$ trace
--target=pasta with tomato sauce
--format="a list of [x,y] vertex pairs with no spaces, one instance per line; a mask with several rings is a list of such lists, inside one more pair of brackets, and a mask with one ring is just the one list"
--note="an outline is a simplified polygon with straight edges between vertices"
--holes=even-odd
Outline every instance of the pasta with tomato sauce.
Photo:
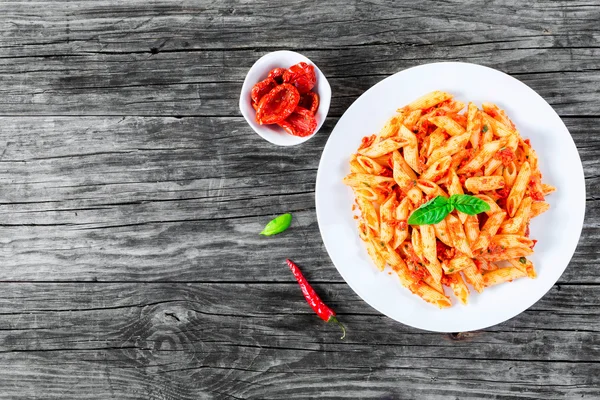
[[[398,275],[402,285],[428,302],[442,308],[452,306],[451,293],[461,304],[467,304],[471,289],[481,292],[488,287],[524,277],[536,278],[534,264],[526,257],[532,254],[536,241],[529,238],[531,219],[549,209],[544,197],[556,190],[553,186],[543,183],[537,156],[528,139],[523,139],[506,112],[493,103],[484,103],[479,107],[472,103],[464,104],[448,92],[434,91],[397,110],[378,133],[364,137],[350,163],[350,173],[343,182],[354,190],[359,234],[377,268],[382,270],[389,265]],[[474,197],[486,206],[485,211],[474,215],[454,209],[436,223],[416,225],[407,223],[412,213],[440,197],[446,200],[465,195]]]

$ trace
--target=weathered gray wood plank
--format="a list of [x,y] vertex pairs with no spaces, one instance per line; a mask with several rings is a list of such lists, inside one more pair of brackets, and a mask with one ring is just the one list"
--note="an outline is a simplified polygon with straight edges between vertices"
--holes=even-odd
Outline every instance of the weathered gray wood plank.
[[[193,1],[174,6],[160,2],[129,2],[117,5],[109,1],[92,2],[51,2],[33,14],[19,3],[9,3],[0,18],[0,50],[0,113],[38,115],[208,115],[229,116],[238,115],[237,100],[241,82],[254,60],[273,48],[297,49],[313,59],[331,80],[334,96],[331,114],[337,117],[363,92],[384,77],[402,69],[427,62],[457,60],[477,63],[501,69],[516,76],[539,92],[563,115],[598,115],[595,101],[599,95],[599,61],[600,34],[596,31],[600,8],[597,3],[542,2],[533,7],[520,9],[512,4],[477,6],[473,4],[453,5],[437,2],[423,2],[419,5],[388,2],[377,4],[357,2],[350,6],[343,1],[330,2],[323,10],[310,2],[297,1],[273,4],[266,2],[243,3],[224,1],[210,7]],[[341,9],[345,14],[334,16],[330,11]],[[319,41],[313,37],[316,29],[319,33]]]
[[304,302],[289,273],[287,284],[64,284],[0,283],[0,315],[4,321],[0,334],[0,364],[3,368],[3,389],[0,398],[26,398],[24,394],[55,397],[102,398],[118,394],[119,398],[153,398],[150,394],[162,390],[177,398],[188,399],[220,393],[237,398],[303,398],[311,394],[326,398],[369,398],[394,397],[413,398],[418,394],[435,399],[455,395],[462,399],[493,396],[500,398],[544,396],[557,399],[566,391],[573,396],[592,398],[600,394],[599,337],[597,286],[565,285],[552,291],[530,310],[510,321],[485,331],[466,334],[457,341],[449,336],[418,331],[398,324],[378,314],[363,302],[345,285],[314,285],[337,308],[348,329],[348,338],[340,342],[336,326],[328,326],[318,319]]

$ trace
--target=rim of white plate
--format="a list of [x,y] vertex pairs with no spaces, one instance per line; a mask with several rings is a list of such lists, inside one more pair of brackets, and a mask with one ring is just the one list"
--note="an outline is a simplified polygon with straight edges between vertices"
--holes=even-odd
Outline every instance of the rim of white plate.
[[[441,62],[412,67],[385,78],[357,98],[339,120],[329,137],[322,154],[317,174],[315,196],[317,219],[325,247],[338,272],[359,297],[376,310],[399,322],[420,329],[439,332],[473,331],[501,323],[525,311],[545,295],[561,276],[572,258],[582,231],[585,212],[585,184],[582,164],[575,144],[568,130],[558,115],[542,97],[522,82],[498,70],[475,64],[456,62]],[[337,178],[349,172],[348,158],[358,147],[361,137],[376,132],[395,109],[428,92],[436,89],[449,91],[462,101],[481,101],[466,97],[454,81],[439,85],[436,81],[463,76],[475,80],[478,75],[501,80],[502,86],[497,89],[501,93],[511,90],[518,96],[533,100],[530,108],[544,115],[545,121],[534,121],[544,125],[553,125],[552,135],[545,135],[536,130],[536,136],[542,135],[545,141],[535,140],[532,145],[538,152],[542,174],[550,172],[551,184],[559,184],[557,193],[548,198],[552,208],[532,222],[532,238],[535,232],[542,233],[533,258],[535,262],[556,250],[551,244],[541,241],[552,239],[560,241],[561,252],[551,260],[555,267],[541,263],[536,280],[525,278],[487,289],[481,294],[471,291],[470,304],[464,307],[453,300],[453,308],[440,310],[420,299],[401,286],[396,276],[378,272],[370,261],[362,244],[350,208],[353,198],[352,191],[336,181],[326,182],[335,172]],[[494,91],[481,100],[498,103],[516,123],[524,138],[529,137],[532,120],[523,121],[523,112],[517,112],[494,97]],[[351,140],[348,133],[356,126],[347,126],[353,113],[360,114],[360,108],[365,106],[369,109],[363,121],[370,119],[373,131],[355,133],[357,141]],[[338,193],[340,198],[350,196],[350,203],[343,203],[349,207],[342,210],[344,223],[331,226],[332,221],[337,223],[335,212],[325,207]],[[559,169],[547,155],[550,139],[560,142],[561,160],[568,157],[568,163]],[[405,97],[401,103],[379,107],[370,98],[380,96]],[[354,252],[351,257],[343,257],[336,242],[349,233],[348,220],[352,223],[350,234],[355,235],[353,241],[344,243],[343,252]],[[338,160],[342,165],[331,164],[335,146],[352,146],[343,159]],[[557,230],[565,224],[565,219],[569,225],[569,235],[557,238]],[[402,82],[408,94],[398,94],[396,86]],[[541,230],[542,226],[551,222],[555,230]],[[569,169],[569,180],[565,181],[561,169]],[[493,309],[486,309],[488,302],[497,300]],[[398,295],[391,298],[381,299],[382,293]],[[326,192],[328,183],[334,185],[335,191]],[[515,303],[503,308],[501,301]],[[355,268],[344,264],[348,262],[360,265]],[[390,305],[390,300],[400,300],[400,303]],[[340,203],[335,203],[333,210],[340,209]],[[359,268],[371,269],[367,273]],[[565,206],[569,214],[564,216]],[[515,292],[520,298],[514,299]],[[430,77],[425,82],[423,76]]]

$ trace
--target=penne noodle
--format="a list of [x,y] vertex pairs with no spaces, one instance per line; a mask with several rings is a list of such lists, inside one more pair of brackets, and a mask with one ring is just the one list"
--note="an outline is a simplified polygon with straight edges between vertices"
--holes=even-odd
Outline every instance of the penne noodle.
[[485,163],[491,159],[494,155],[504,144],[504,140],[498,140],[492,142],[486,143],[482,145],[479,151],[469,162],[459,169],[458,173],[462,174],[475,171],[480,169]]
[[505,187],[510,189],[513,185],[516,179],[517,175],[517,168],[513,160],[503,169],[503,175],[505,182]]
[[490,206],[490,210],[485,213],[489,216],[501,212],[502,210],[493,199],[489,196],[481,194],[479,194],[474,196],[484,201]]
[[429,93],[422,96],[406,106],[405,109],[410,111],[430,108],[453,97],[452,95],[446,92],[438,91],[434,91]]
[[491,117],[490,115],[484,112],[483,115],[483,119],[488,126],[491,126],[495,136],[500,137],[505,137],[513,134],[514,131],[507,127],[505,125]]
[[442,145],[438,147],[433,150],[429,159],[427,163],[428,166],[433,164],[437,161],[445,157],[453,155],[464,149],[469,140],[469,133],[464,133],[464,134],[451,137]]
[[416,207],[420,206],[423,201],[423,194],[419,187],[414,187],[408,191],[407,194],[407,198],[409,198],[413,206]]
[[394,237],[392,247],[396,250],[408,237],[408,228],[407,221],[409,213],[410,200],[406,197],[401,200],[395,211],[396,213],[396,220],[400,222],[395,226]]
[[450,197],[435,183],[427,180],[419,179],[417,182],[417,187],[421,190],[430,198],[438,196]]
[[400,125],[403,123],[405,116],[403,112],[399,112],[387,121],[384,126],[378,134],[378,138],[382,140],[392,137],[396,136],[398,133]]
[[458,218],[451,214],[449,214],[446,218],[447,225],[453,245],[457,250],[461,252],[470,257],[473,257],[472,251],[470,247],[462,224]]
[[502,211],[495,214],[489,216],[487,221],[485,223],[480,232],[480,234],[476,241],[470,246],[472,250],[475,255],[483,253],[483,250],[487,249],[491,240],[493,236],[495,236],[506,216],[506,212]]
[[399,254],[387,243],[381,250],[381,254],[386,263],[392,267],[393,269],[405,264]]
[[506,206],[508,214],[512,217],[514,216],[519,205],[524,195],[531,176],[531,171],[529,163],[526,160],[522,165],[512,188],[510,192],[506,202]]
[[383,271],[386,263],[385,260],[376,248],[373,238],[365,243],[367,250],[368,253],[377,268],[381,271]]
[[548,184],[542,184],[542,192],[544,196],[548,196],[547,195],[556,191],[556,187],[553,186]]
[[380,240],[386,243],[392,240],[394,233],[394,228],[391,223],[395,218],[395,213],[397,205],[397,201],[396,196],[394,192],[393,192],[380,207]]
[[449,274],[453,274],[463,270],[470,267],[476,267],[471,257],[469,257],[463,254],[459,254],[461,255],[456,256],[449,261],[446,265],[443,265],[444,273]]
[[452,160],[449,155],[438,160],[429,166],[426,171],[422,173],[420,178],[426,180],[430,180],[434,182],[439,180],[443,176],[447,173],[450,166]]
[[510,234],[499,234],[492,237],[491,243],[504,248],[521,247],[521,246],[526,247],[533,247],[533,241],[527,237],[518,235]]
[[423,277],[423,281],[428,285],[438,292],[445,295],[443,287],[441,280],[436,282],[431,275],[426,275]]
[[351,157],[350,164],[350,172],[353,173],[359,173],[363,174],[367,173],[367,172],[358,161],[357,157],[358,156],[354,155]]
[[498,253],[483,253],[480,257],[489,261],[500,261],[512,258],[516,258],[525,257],[533,254],[533,250],[528,247],[515,247],[513,248],[508,248]]
[[[446,185],[447,187],[449,196],[457,194],[464,194],[464,192],[461,184],[459,178],[454,169],[450,169],[448,173],[449,181]],[[467,215],[461,212],[457,212],[458,217],[460,221],[464,224],[467,218]]]
[[457,274],[452,274],[447,276],[448,281],[451,288],[455,296],[462,304],[466,305],[468,303],[469,291],[467,286],[460,273],[455,273]]
[[423,254],[426,260],[427,260],[431,263],[438,263],[437,254],[437,250],[435,232],[433,225],[420,225],[419,227],[422,249]]
[[485,286],[483,276],[480,272],[475,265],[474,265],[467,268],[462,271],[466,280],[477,292],[481,293]]
[[394,179],[382,176],[369,174],[355,174],[351,173],[343,179],[343,183],[349,186],[354,187],[369,187],[369,188],[388,185],[394,182]]
[[469,243],[471,245],[476,241],[480,234],[479,221],[478,217],[475,215],[467,215],[464,223],[463,223],[465,231],[466,236]]
[[373,207],[373,203],[359,196],[356,200],[358,206],[361,212],[363,218],[367,226],[377,232],[379,231],[379,218],[374,206]]
[[466,189],[471,192],[477,194],[481,192],[495,190],[503,188],[505,184],[503,177],[499,176],[483,176],[481,177],[473,177],[466,179],[465,184]]
[[381,141],[373,143],[372,145],[366,148],[357,150],[359,154],[369,157],[374,158],[382,156],[407,145],[407,141],[401,139],[395,138],[389,138]]
[[418,295],[424,300],[437,306],[440,308],[446,308],[451,306],[451,302],[449,298],[443,294],[435,290],[425,283],[415,285],[414,292]]
[[445,136],[444,132],[442,128],[437,128],[436,130],[429,135],[429,142],[428,149],[426,155],[427,157],[431,157],[432,152],[440,146],[445,140]]
[[483,274],[483,278],[484,286],[487,287],[514,280],[528,275],[524,272],[516,268],[512,267],[508,267],[506,268],[500,268],[494,271],[490,271]]
[[409,174],[408,175],[403,167],[402,169],[402,162],[403,158],[397,150],[392,153],[393,165],[393,180],[397,183],[399,188],[406,194],[410,189],[414,188],[416,184],[416,180],[412,178]]
[[405,125],[401,125],[399,130],[399,134],[402,139],[407,143],[403,150],[403,155],[406,163],[410,166],[413,171],[417,172],[421,171],[418,159],[419,157],[418,144],[417,139],[414,133],[409,130]]
[[365,172],[365,173],[375,175],[381,175],[386,169],[374,160],[366,156],[358,155],[355,159]]
[[485,112],[496,120],[505,125],[505,126],[513,131],[516,129],[514,123],[509,119],[504,110],[500,109],[497,105],[487,102],[482,103],[482,107]]
[[438,127],[443,129],[451,136],[462,135],[467,131],[460,124],[448,116],[437,116],[435,117],[430,117],[429,121]]
[[433,225],[436,237],[438,239],[443,243],[448,246],[452,247],[453,245],[452,239],[448,231],[446,220],[445,219],[443,220],[437,224]]
[[532,201],[531,197],[525,197],[521,202],[514,217],[507,220],[501,225],[500,232],[503,234],[515,234],[519,232],[529,223],[531,211]]
[[408,113],[403,122],[403,125],[407,128],[412,131],[419,120],[422,114],[422,110],[413,110]]
[[547,211],[550,207],[548,203],[541,201],[540,202],[536,201],[531,204],[531,210],[530,208],[531,218],[532,218],[536,217],[541,214]]
[[476,105],[470,102],[468,105],[467,124],[467,133],[469,136],[469,140],[472,146],[472,148],[476,149],[479,147],[481,132],[481,115]]

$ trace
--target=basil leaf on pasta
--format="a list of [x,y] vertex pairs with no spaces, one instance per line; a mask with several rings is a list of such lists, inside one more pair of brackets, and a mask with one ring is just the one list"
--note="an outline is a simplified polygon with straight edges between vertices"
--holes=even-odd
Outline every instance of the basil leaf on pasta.
[[450,197],[449,202],[453,207],[455,209],[466,214],[471,215],[476,215],[480,213],[490,211],[490,206],[486,202],[476,197],[469,195],[459,194],[455,194]]
[[408,224],[415,225],[421,225],[436,224],[440,222],[452,211],[453,207],[448,201],[448,199],[442,196],[438,196],[422,205],[411,214],[408,220]]

